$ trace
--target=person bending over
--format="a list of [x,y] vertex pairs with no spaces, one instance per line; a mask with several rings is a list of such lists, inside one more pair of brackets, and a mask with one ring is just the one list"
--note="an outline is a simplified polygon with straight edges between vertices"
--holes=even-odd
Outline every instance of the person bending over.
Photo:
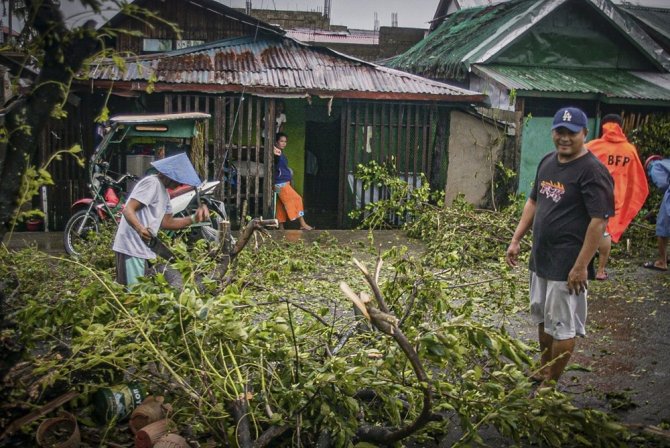
[[181,184],[187,184],[196,187],[202,183],[185,153],[181,153],[151,163],[158,173],[147,176],[140,180],[133,189],[124,208],[121,220],[115,236],[113,247],[116,257],[116,274],[117,282],[128,286],[138,282],[138,278],[147,274],[149,261],[155,259],[156,255],[146,244],[156,235],[159,229],[177,230],[209,218],[209,212],[206,205],[202,204],[192,216],[177,218],[173,217],[167,188],[173,188]]

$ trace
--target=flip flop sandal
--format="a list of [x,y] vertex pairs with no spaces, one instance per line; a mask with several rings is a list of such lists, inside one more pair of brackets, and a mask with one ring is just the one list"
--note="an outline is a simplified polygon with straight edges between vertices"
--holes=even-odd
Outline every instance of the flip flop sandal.
[[649,261],[651,262],[646,262],[641,266],[644,268],[657,271],[666,272],[669,270],[666,268],[662,268],[655,265],[654,262]]

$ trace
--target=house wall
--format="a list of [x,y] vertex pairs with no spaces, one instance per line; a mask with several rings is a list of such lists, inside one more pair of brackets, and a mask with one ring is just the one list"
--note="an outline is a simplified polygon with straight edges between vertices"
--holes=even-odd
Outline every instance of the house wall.
[[394,27],[380,27],[378,35],[378,44],[372,44],[325,42],[320,44],[336,51],[368,61],[379,61],[403,53],[420,41],[425,37],[427,30],[416,28]]
[[303,195],[304,180],[305,142],[305,124],[306,118],[305,109],[306,101],[303,99],[295,100],[284,100],[285,106],[285,113],[287,117],[287,121],[284,126],[284,131],[288,137],[288,144],[285,153],[289,161],[289,165],[293,172],[293,176],[292,185],[299,194]]
[[341,141],[340,184],[338,219],[340,225],[349,226],[353,224],[346,215],[351,210],[364,207],[368,204],[384,198],[386,193],[383,186],[371,186],[366,190],[361,181],[355,177],[357,167],[374,161],[380,164],[392,164],[400,177],[413,187],[418,187],[422,181],[421,174],[425,174],[429,183],[431,171],[435,138],[435,123],[436,109],[429,104],[419,104],[373,101],[348,101],[343,104]]
[[513,101],[510,101],[510,96],[507,88],[502,87],[498,84],[491,81],[472,74],[470,74],[470,80],[469,89],[474,91],[481,92],[489,96],[490,106],[491,108],[510,111],[514,111],[515,107]]
[[505,139],[504,133],[500,128],[481,118],[454,109],[451,114],[448,158],[447,181],[445,193],[445,201],[449,205],[459,194],[463,194],[466,200],[476,206],[484,206],[490,203],[491,184],[494,178],[496,164],[500,160]]

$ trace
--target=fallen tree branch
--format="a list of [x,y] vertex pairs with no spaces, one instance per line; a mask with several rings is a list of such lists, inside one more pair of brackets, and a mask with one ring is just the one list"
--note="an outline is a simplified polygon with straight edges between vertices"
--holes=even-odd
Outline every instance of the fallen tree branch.
[[407,357],[417,378],[419,386],[423,394],[423,405],[422,410],[418,417],[410,424],[400,428],[373,426],[363,426],[357,430],[356,435],[360,441],[382,444],[390,444],[398,441],[414,433],[432,420],[432,387],[423,367],[417,352],[398,326],[399,321],[388,309],[380,290],[378,282],[382,258],[378,259],[374,277],[369,272],[365,266],[357,260],[353,260],[364,275],[379,305],[380,309],[374,307],[370,298],[366,293],[355,294],[345,282],[340,283],[340,288],[371,323],[374,327],[393,338]]
[[244,228],[240,237],[233,248],[230,254],[231,261],[243,250],[250,240],[253,234],[256,230],[260,230],[269,227],[278,227],[278,221],[275,219],[263,220],[256,218],[250,221]]
[[236,424],[235,433],[238,448],[251,448],[253,444],[252,444],[249,421],[248,392],[245,392],[238,397],[232,402],[229,405],[230,412]]
[[253,448],[263,448],[269,445],[275,438],[280,436],[290,429],[290,425],[285,425],[281,426],[273,426],[264,431],[256,440],[253,444]]
[[70,391],[63,395],[62,395],[23,417],[16,420],[11,423],[0,436],[0,440],[1,440],[15,432],[22,427],[36,420],[75,398],[79,396],[79,392],[75,391]]

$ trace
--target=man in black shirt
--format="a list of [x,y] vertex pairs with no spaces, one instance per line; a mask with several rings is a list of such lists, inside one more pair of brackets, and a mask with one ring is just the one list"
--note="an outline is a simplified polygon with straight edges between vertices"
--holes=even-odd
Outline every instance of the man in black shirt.
[[530,261],[531,278],[530,295],[532,320],[537,325],[542,358],[541,380],[546,384],[559,379],[574,349],[576,335],[585,336],[587,279],[594,279],[593,258],[606,227],[607,219],[614,214],[613,181],[608,171],[584,145],[587,134],[587,117],[580,109],[569,107],[558,111],[554,117],[552,135],[556,151],[546,155],[539,164],[534,185],[506,254],[507,263],[516,267],[522,238],[532,226],[533,238]]

